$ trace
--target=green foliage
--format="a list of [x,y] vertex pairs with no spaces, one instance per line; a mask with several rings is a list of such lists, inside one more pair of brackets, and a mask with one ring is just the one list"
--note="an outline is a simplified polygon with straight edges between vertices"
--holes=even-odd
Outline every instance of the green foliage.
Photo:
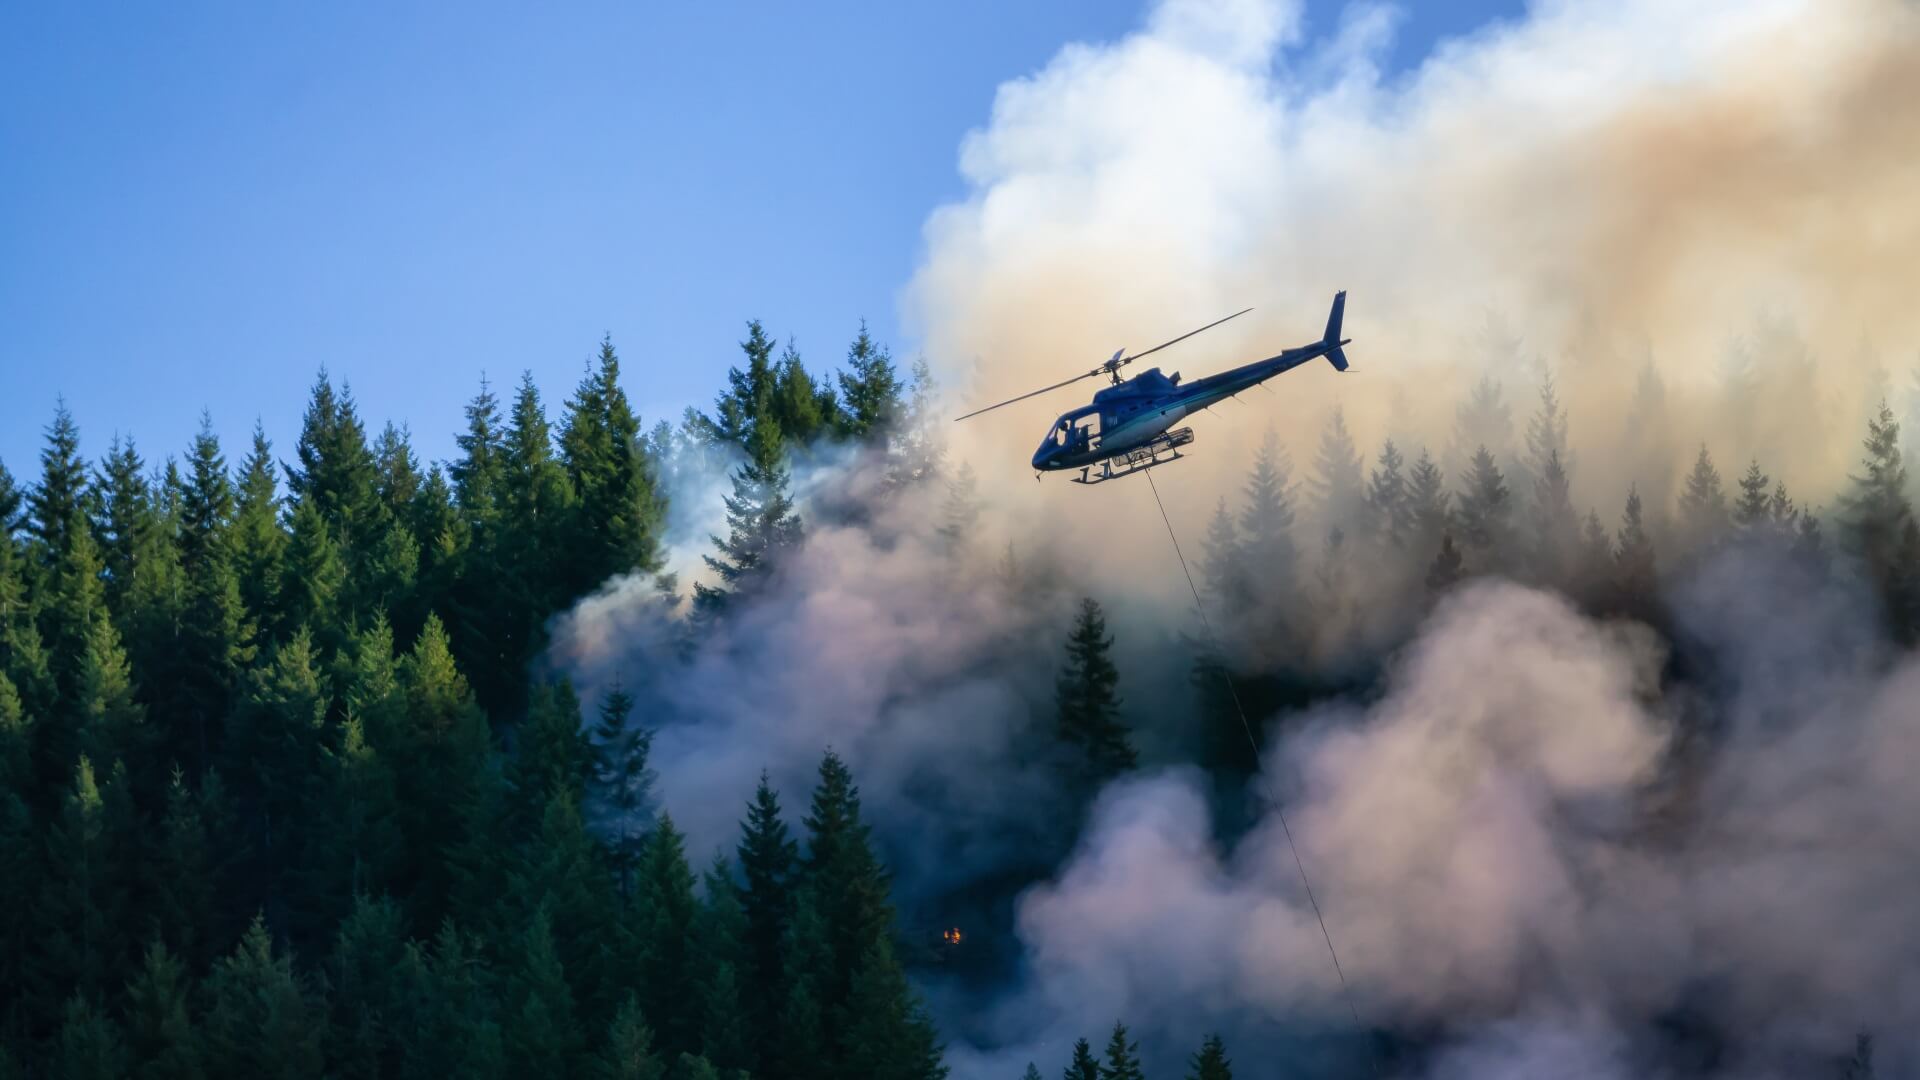
[[901,418],[903,408],[902,387],[888,351],[873,341],[863,319],[857,337],[849,348],[845,369],[837,376],[843,410],[840,421],[843,432],[850,437],[870,442],[888,436]]
[[199,1038],[193,1022],[191,996],[193,982],[185,965],[158,941],[148,946],[141,967],[127,987],[128,1046],[135,1073],[145,1080],[193,1080],[206,1075],[199,1049]]
[[619,384],[619,361],[610,340],[603,340],[597,361],[570,399],[560,438],[561,458],[576,498],[568,540],[567,594],[579,595],[619,573],[656,573],[662,565],[659,534],[665,515],[664,497],[656,490],[657,467],[640,435],[640,424]]
[[256,918],[232,954],[216,963],[207,980],[208,1008],[202,1024],[206,1065],[211,1075],[293,1079],[323,1075],[324,1012],[285,954],[275,955],[264,921]]
[[77,994],[67,1004],[60,1028],[51,1073],[60,1080],[120,1080],[126,1069],[126,1052],[118,1026],[83,995]]
[[597,1080],[662,1080],[666,1069],[652,1048],[653,1035],[645,1020],[635,996],[629,995],[623,1003],[610,1027],[608,1037],[598,1056],[595,1073]]
[[1067,642],[1066,660],[1056,682],[1057,738],[1074,752],[1073,781],[1090,787],[1134,767],[1138,760],[1124,723],[1120,719],[1119,674],[1109,655],[1113,640],[1106,632],[1105,617],[1098,603],[1089,597],[1083,599]]
[[1099,1073],[1101,1080],[1145,1080],[1138,1055],[1138,1043],[1129,1041],[1127,1030],[1124,1024],[1116,1022],[1105,1051],[1105,1059],[1101,1064]]
[[1063,1074],[1063,1080],[1100,1080],[1101,1074],[1098,1062],[1093,1053],[1090,1044],[1084,1037],[1076,1041],[1070,1062]]
[[1226,1056],[1222,1038],[1216,1033],[1207,1036],[1200,1050],[1190,1058],[1190,1069],[1187,1080],[1232,1080],[1233,1075],[1230,1061]]
[[640,994],[643,1011],[650,1018],[663,1053],[675,1055],[698,1049],[700,1021],[697,999],[688,990],[694,985],[697,966],[690,947],[696,906],[692,875],[684,850],[684,840],[669,815],[663,814],[645,845],[637,871],[635,924],[641,965],[650,975]]

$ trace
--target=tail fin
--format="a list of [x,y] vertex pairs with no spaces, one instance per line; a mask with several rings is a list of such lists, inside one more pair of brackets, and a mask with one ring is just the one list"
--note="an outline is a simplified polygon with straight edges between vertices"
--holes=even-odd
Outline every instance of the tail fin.
[[1337,370],[1343,372],[1347,371],[1349,366],[1346,356],[1340,346],[1347,343],[1340,337],[1347,291],[1343,290],[1335,294],[1322,343],[1329,347],[1325,355]]

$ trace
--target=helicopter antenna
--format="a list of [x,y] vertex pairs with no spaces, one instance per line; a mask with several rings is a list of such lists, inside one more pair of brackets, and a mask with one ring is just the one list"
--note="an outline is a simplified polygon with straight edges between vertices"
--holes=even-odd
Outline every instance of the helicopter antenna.
[[1117,351],[1113,357],[1095,369],[1041,389],[1024,394],[955,418],[956,422],[1067,386],[1080,380],[1105,374],[1116,384],[1121,381],[1118,374],[1120,368],[1136,360],[1166,348],[1253,310],[1251,307],[1220,319],[1142,352],[1126,356],[1120,354],[1125,350]]

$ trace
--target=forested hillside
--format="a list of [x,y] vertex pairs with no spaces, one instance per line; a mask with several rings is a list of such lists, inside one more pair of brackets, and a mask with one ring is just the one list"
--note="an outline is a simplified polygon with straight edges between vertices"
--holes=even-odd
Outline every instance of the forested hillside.
[[[349,391],[321,374],[290,453],[259,432],[234,464],[207,426],[182,454],[145,457],[129,436],[90,459],[76,417],[56,411],[33,479],[0,472],[0,901],[9,914],[0,951],[0,1076],[294,1076],[943,1077],[943,1037],[911,979],[927,953],[924,929],[899,916],[886,852],[847,761],[823,743],[807,806],[782,806],[774,783],[727,793],[740,823],[729,853],[690,853],[648,756],[666,715],[618,678],[585,701],[546,654],[555,617],[616,579],[657,597],[675,657],[695,656],[773,588],[814,521],[860,522],[909,497],[942,509],[920,525],[945,558],[981,542],[973,474],[942,460],[925,370],[909,382],[863,331],[833,379],[816,375],[751,323],[742,361],[710,410],[642,429],[610,341],[553,418],[529,378],[504,401],[483,382],[451,462],[422,465],[401,426],[370,435]],[[941,589],[1027,609],[1022,636],[980,661],[1010,685],[1035,664],[1047,671],[1019,767],[1040,769],[1055,801],[974,808],[1001,829],[1026,828],[1018,855],[915,877],[919,900],[965,894],[1006,938],[1011,900],[1068,858],[1085,811],[1111,782],[1156,764],[1195,762],[1226,793],[1248,789],[1263,738],[1313,702],[1371,687],[1437,604],[1471,578],[1497,575],[1566,597],[1587,616],[1640,621],[1677,642],[1670,679],[1709,679],[1672,608],[1671,586],[1716,559],[1759,559],[1772,590],[1811,596],[1838,585],[1867,600],[1882,631],[1904,646],[1920,631],[1920,545],[1894,413],[1882,403],[1868,421],[1861,465],[1827,524],[1751,460],[1730,484],[1702,445],[1676,493],[1650,501],[1636,485],[1609,516],[1574,504],[1567,414],[1548,379],[1520,439],[1490,379],[1461,404],[1446,459],[1390,440],[1366,457],[1333,411],[1303,486],[1272,438],[1197,543],[1200,587],[1220,638],[1188,637],[1184,686],[1140,688],[1116,665],[1109,613],[1065,572],[1004,557],[989,581],[947,580]],[[726,530],[707,547],[699,583],[664,575],[668,491],[719,462],[727,475]],[[1141,1078],[1141,1048],[1119,1023],[1104,1044],[1049,1045],[1070,1080]],[[1689,719],[1673,768],[1639,814],[1665,821],[1714,752],[1713,726]],[[1220,1036],[1182,1032],[1191,1077],[1220,1080],[1234,1074]],[[796,493],[793,471],[856,459],[868,486]],[[1364,1036],[1415,1063],[1429,1035],[1384,1024]],[[1161,723],[1127,707],[1139,688],[1187,703]],[[1228,798],[1222,831],[1245,828]],[[1865,1041],[1848,1069],[1871,1069]]]
[[[470,402],[458,460],[423,467],[395,425],[370,438],[349,391],[320,375],[295,444],[283,458],[262,431],[234,464],[207,427],[181,455],[147,459],[127,437],[90,462],[76,420],[61,407],[48,428],[37,480],[0,476],[0,904],[9,914],[0,951],[0,1076],[308,1076],[943,1076],[936,1036],[897,959],[887,874],[870,843],[854,776],[825,746],[810,805],[786,809],[768,787],[736,792],[742,820],[736,856],[693,867],[670,814],[649,797],[649,721],[621,691],[585,703],[538,662],[548,618],[609,578],[660,569],[664,461],[678,439],[743,451],[731,515],[736,529],[713,555],[719,583],[698,594],[703,621],[748,589],[798,528],[786,490],[786,448],[828,440],[889,442],[904,395],[889,358],[862,334],[834,388],[813,379],[793,354],[779,361],[755,324],[745,367],[713,415],[643,433],[609,342],[554,422],[530,380],[503,402],[488,385]],[[627,828],[589,833],[590,812],[625,821]]]

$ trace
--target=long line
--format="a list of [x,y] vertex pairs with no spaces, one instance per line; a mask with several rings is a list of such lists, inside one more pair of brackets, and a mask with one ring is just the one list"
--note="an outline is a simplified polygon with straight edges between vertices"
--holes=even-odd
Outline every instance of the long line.
[[[1191,591],[1211,648],[1221,664],[1221,672],[1255,759],[1256,775],[1281,824],[1303,886],[1324,938],[1342,989],[1342,994],[1357,1029],[1365,1030],[1324,916],[1316,898],[1282,806],[1268,785],[1264,773],[1258,769],[1259,748],[1213,627],[1153,478],[1150,467],[1146,476],[1184,575]],[[1369,1058],[1375,1077],[1381,1075],[1376,1053],[1370,1045]]]

